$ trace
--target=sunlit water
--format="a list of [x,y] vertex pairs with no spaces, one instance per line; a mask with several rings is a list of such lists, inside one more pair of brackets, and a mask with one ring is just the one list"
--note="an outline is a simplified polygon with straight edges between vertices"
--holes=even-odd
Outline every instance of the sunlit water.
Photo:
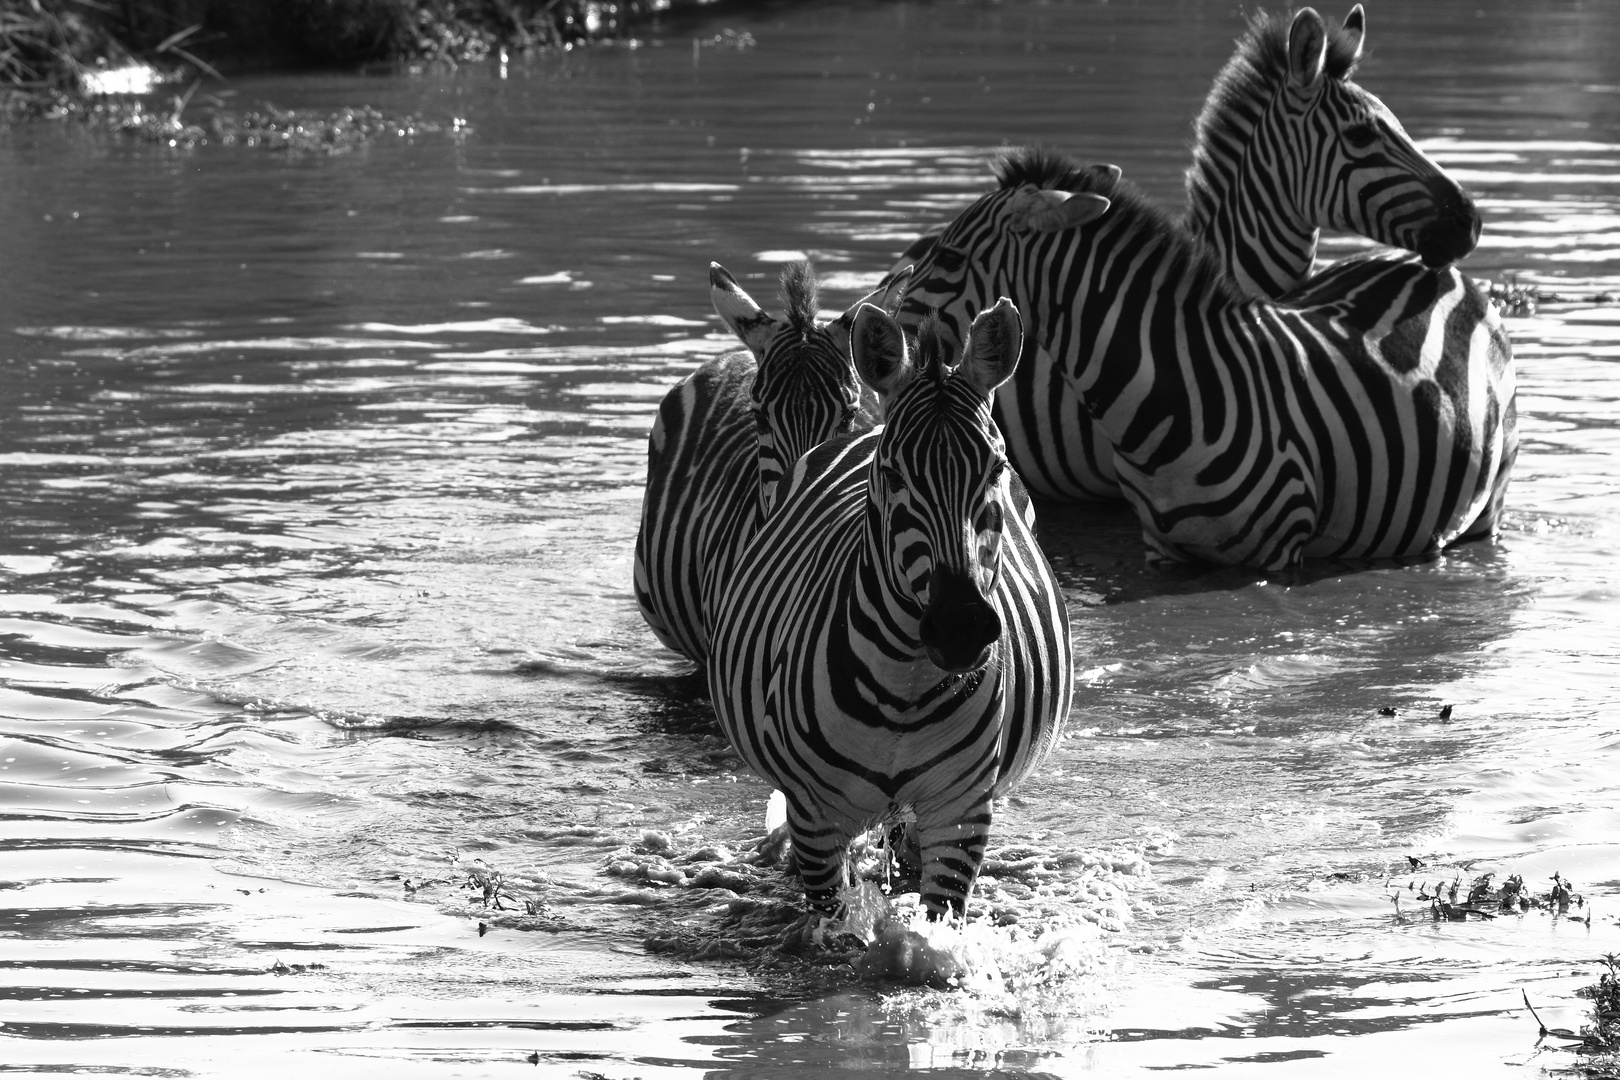
[[[493,1074],[520,1066],[556,1076],[823,1075],[833,1067],[1113,1076],[1195,1066],[1290,1076],[1573,1070],[1573,1056],[1539,1047],[1523,991],[1549,1026],[1580,1027],[1599,955],[1620,950],[1616,559],[1620,552],[1620,307],[1567,301],[1512,320],[1523,440],[1504,536],[1412,567],[1316,567],[1290,578],[1147,570],[1129,518],[1046,509],[1041,534],[1072,604],[1081,686],[1068,737],[1049,766],[1001,808],[976,931],[1007,976],[1000,992],[904,992],[769,946],[790,881],[746,859],[763,830],[767,790],[731,757],[686,666],[643,628],[628,588],[648,429],[658,398],[684,371],[731,344],[707,301],[707,262],[719,259],[771,308],[778,262],[809,254],[823,272],[823,307],[842,311],[910,239],[983,191],[995,146],[1038,141],[1117,164],[1158,198],[1177,202],[1192,117],[1241,24],[1228,4],[1007,4],[810,5],[663,25],[641,45],[421,76],[242,79],[225,103],[328,111],[364,103],[437,126],[332,158],[207,145],[177,149],[51,124],[0,133],[0,988],[0,1070],[254,1076],[311,1068],[389,1077]],[[1488,228],[1469,272],[1579,297],[1620,290],[1620,101],[1612,17],[1598,5],[1489,2],[1371,9],[1365,83],[1480,198]],[[1546,892],[1556,871],[1584,896],[1572,913],[1435,923],[1418,892],[1489,871]]]

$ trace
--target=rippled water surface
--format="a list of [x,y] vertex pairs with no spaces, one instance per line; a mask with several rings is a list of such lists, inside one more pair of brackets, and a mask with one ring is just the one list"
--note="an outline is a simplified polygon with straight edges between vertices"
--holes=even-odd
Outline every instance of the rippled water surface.
[[[1318,566],[1290,578],[1147,569],[1128,518],[1047,509],[1041,534],[1071,601],[1082,680],[1068,740],[1001,812],[980,904],[1012,987],[1022,926],[1098,927],[1075,971],[1007,995],[906,993],[748,944],[747,912],[785,882],[738,859],[762,833],[766,789],[730,756],[685,662],[660,648],[637,615],[628,580],[651,415],[665,388],[731,342],[708,305],[707,262],[719,259],[769,308],[780,261],[813,256],[835,311],[869,288],[907,241],[983,191],[996,146],[1037,141],[1120,165],[1158,199],[1179,201],[1191,120],[1242,21],[1228,3],[807,4],[668,22],[630,46],[421,75],[244,78],[223,89],[227,108],[373,106],[426,124],[333,157],[236,146],[167,147],[52,123],[0,132],[0,1072],[258,1076],[311,1067],[345,1075],[785,1076],[848,1068],[1068,1076],[1216,1067],[1235,1075],[1573,1073],[1575,1057],[1539,1046],[1523,992],[1549,1026],[1580,1027],[1600,954],[1620,951],[1616,576],[1620,514],[1620,259],[1620,23],[1603,5],[1496,1],[1371,5],[1365,84],[1479,197],[1488,225],[1469,272],[1562,298],[1512,319],[1523,442],[1503,536],[1414,566]],[[1556,872],[1586,901],[1570,912],[1435,923],[1418,891],[1489,872],[1547,891]]]

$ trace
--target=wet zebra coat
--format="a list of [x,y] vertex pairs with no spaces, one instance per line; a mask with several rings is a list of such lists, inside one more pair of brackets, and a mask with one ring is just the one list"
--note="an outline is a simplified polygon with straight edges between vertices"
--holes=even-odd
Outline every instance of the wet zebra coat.
[[[1493,529],[1514,449],[1511,360],[1491,350],[1490,312],[1472,308],[1454,273],[1408,264],[1401,294],[1341,288],[1330,278],[1289,306],[1241,297],[1210,254],[1111,172],[1082,168],[1056,155],[1022,152],[1001,163],[1001,188],[977,201],[948,226],[916,269],[902,314],[939,309],[946,326],[959,328],[995,296],[1011,296],[1032,327],[1017,377],[998,394],[998,412],[1011,417],[1008,452],[1032,488],[1051,490],[1086,448],[1062,437],[1062,410],[1084,411],[1104,435],[1122,490],[1137,512],[1149,548],[1163,558],[1279,569],[1307,556],[1368,558],[1419,555]],[[1053,421],[1044,432],[1017,419],[1038,413]]]
[[645,621],[664,644],[702,665],[707,660],[714,603],[738,553],[768,513],[780,478],[803,451],[833,435],[871,428],[876,418],[848,357],[849,328],[861,303],[876,300],[895,305],[908,277],[903,272],[830,323],[818,324],[816,280],[808,263],[794,263],[782,271],[786,318],[767,315],[719,264],[711,264],[711,295],[718,313],[748,348],[710,360],[666,393],[649,439],[647,482],[634,558],[634,590]]
[[1003,301],[974,319],[960,366],[950,367],[936,326],[923,325],[915,354],[909,354],[899,324],[878,308],[865,307],[856,320],[851,347],[864,380],[882,395],[886,424],[869,434],[826,442],[802,458],[772,514],[744,552],[721,604],[709,667],[711,691],[722,727],[750,768],[785,792],[790,833],[812,911],[837,916],[849,841],[872,826],[915,816],[923,864],[922,900],[933,917],[962,912],[980,865],[991,822],[991,803],[1044,759],[1068,714],[1073,678],[1066,605],[1026,520],[1027,500],[1007,462],[990,413],[990,396],[1017,363],[1021,324],[1010,302]]

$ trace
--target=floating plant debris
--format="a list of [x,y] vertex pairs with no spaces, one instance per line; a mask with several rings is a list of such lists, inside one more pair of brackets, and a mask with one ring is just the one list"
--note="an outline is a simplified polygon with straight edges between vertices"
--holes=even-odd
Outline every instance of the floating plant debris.
[[[1545,892],[1538,892],[1528,887],[1520,874],[1509,875],[1497,886],[1495,871],[1475,876],[1465,892],[1463,875],[1459,873],[1448,883],[1444,879],[1434,882],[1411,880],[1404,887],[1388,883],[1398,915],[1404,918],[1406,914],[1401,907],[1403,895],[1429,907],[1428,912],[1433,921],[1466,921],[1469,917],[1493,919],[1506,914],[1520,914],[1532,911],[1544,911],[1582,922],[1590,922],[1590,911],[1583,898],[1561,874],[1554,873]],[[1412,870],[1424,868],[1422,861],[1408,855]],[[1572,908],[1583,914],[1571,914]]]

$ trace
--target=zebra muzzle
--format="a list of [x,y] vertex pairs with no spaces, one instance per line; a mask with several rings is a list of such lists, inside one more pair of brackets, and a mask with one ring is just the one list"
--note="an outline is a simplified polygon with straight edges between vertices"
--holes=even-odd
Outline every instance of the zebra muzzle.
[[1424,225],[1418,235],[1418,242],[1415,249],[1426,266],[1432,269],[1440,269],[1466,256],[1474,250],[1480,234],[1482,221],[1473,200],[1461,192],[1447,202],[1440,216]]
[[1001,636],[1002,622],[993,605],[986,600],[972,577],[964,573],[936,571],[929,588],[929,603],[919,626],[919,637],[930,662],[948,673],[961,674],[977,669],[987,662],[990,649]]

